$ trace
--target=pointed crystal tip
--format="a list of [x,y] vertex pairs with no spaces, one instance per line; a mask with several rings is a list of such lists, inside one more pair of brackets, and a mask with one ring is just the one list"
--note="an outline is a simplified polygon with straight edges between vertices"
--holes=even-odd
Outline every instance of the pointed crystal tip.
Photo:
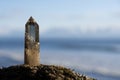
[[29,22],[35,22],[34,18],[31,16],[28,21]]

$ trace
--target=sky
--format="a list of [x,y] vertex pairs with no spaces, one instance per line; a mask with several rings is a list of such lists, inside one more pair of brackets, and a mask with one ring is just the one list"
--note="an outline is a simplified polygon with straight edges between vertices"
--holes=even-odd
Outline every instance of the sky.
[[25,24],[31,15],[36,20],[40,27],[40,36],[45,37],[69,37],[88,38],[120,38],[119,33],[120,35],[120,1],[118,0],[33,0],[1,0],[0,3],[0,37],[10,37],[12,34],[12,36],[23,37],[24,35]]

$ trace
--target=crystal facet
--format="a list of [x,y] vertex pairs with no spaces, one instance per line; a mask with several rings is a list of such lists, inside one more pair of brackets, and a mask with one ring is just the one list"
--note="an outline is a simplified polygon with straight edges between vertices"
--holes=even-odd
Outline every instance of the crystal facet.
[[40,64],[39,57],[40,57],[39,54],[39,26],[32,17],[30,17],[25,26],[25,51],[24,55],[25,53],[24,57],[25,55],[24,60],[24,64],[31,65],[32,66],[36,66]]

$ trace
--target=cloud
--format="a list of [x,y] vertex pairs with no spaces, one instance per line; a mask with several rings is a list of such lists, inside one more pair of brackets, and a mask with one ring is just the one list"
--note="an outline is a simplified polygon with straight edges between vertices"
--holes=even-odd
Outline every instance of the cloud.
[[57,27],[47,28],[45,29],[44,27],[44,31],[45,32],[41,33],[42,37],[46,37],[47,38],[51,37],[62,38],[70,38],[68,37],[77,38],[120,38],[118,35],[119,33],[120,35],[119,29],[120,31],[120,27],[118,26],[105,26],[107,25],[103,26],[98,26],[97,28],[95,24],[94,26],[67,26]]
[[9,35],[10,31],[3,28],[4,29],[0,29],[0,36],[2,36]]

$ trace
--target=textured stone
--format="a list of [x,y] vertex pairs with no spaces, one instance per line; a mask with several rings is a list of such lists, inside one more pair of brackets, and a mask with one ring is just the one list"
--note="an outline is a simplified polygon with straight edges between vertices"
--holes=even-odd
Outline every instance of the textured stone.
[[[95,80],[95,79],[88,77],[84,76],[86,75],[81,75],[75,72],[70,69],[65,68],[65,67],[50,65],[41,65],[37,66],[23,65],[19,65],[17,66],[13,66],[6,68],[4,68],[0,69],[0,80]],[[33,71],[36,70],[35,72]]]

